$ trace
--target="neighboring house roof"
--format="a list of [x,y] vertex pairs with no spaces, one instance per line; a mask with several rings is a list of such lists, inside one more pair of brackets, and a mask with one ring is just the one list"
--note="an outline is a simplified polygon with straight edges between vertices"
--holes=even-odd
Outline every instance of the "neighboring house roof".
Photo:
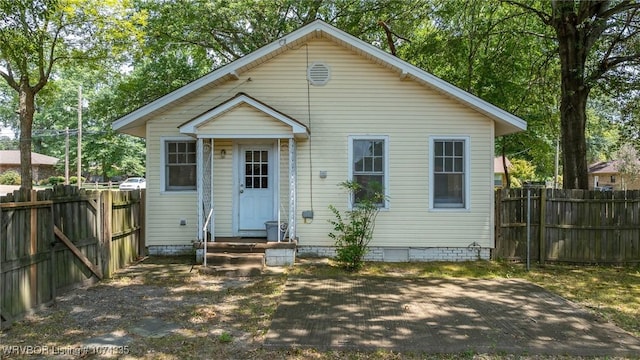
[[503,135],[527,129],[527,125],[525,121],[433,75],[347,33],[320,20],[317,20],[281,38],[184,86],[114,121],[112,125],[113,129],[141,137],[145,137],[145,129],[144,125],[148,119],[172,105],[182,101],[198,92],[232,79],[237,79],[239,75],[288,50],[313,38],[324,38],[329,39],[381,65],[397,71],[400,77],[404,79],[411,79],[436,90],[480,112],[495,121],[495,135]]
[[617,165],[617,161],[615,160],[610,160],[612,161],[608,161],[595,163],[589,166],[588,171],[589,174],[593,174],[614,173],[618,173]]
[[[0,165],[20,165],[20,150],[0,150]],[[32,151],[31,156],[32,165],[55,165],[58,163],[59,159],[49,156],[33,152]]]
[[612,160],[608,161],[595,163],[589,166],[588,171],[589,174],[605,174],[618,173],[620,172],[618,168],[619,160]]
[[[504,168],[502,158],[503,160],[502,156],[499,156],[494,158],[494,173],[504,173]],[[505,161],[507,166],[507,168],[511,167],[511,163],[508,158],[505,157]]]

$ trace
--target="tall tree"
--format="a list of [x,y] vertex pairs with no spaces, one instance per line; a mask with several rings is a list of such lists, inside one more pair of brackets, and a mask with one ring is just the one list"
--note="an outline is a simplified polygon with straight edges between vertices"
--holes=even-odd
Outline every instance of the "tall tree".
[[554,34],[540,23],[535,16],[497,0],[490,1],[464,0],[432,0],[423,11],[421,24],[411,32],[411,42],[403,44],[398,51],[400,57],[467,91],[528,121],[529,131],[501,137],[496,140],[496,153],[504,153],[510,158],[525,159],[536,165],[536,171],[541,178],[553,177],[555,144],[558,132],[557,123],[559,117],[556,102],[559,86],[558,63],[548,45]]
[[32,188],[31,160],[33,119],[36,108],[36,95],[46,86],[54,72],[56,66],[67,61],[89,61],[102,60],[109,61],[129,48],[131,40],[138,34],[134,25],[145,17],[143,13],[132,14],[128,1],[75,0],[0,0],[0,61],[0,75],[18,95],[19,101],[18,110],[20,122],[20,143],[22,179],[21,186],[28,189]]
[[529,3],[507,0],[506,2],[533,13],[547,26],[554,30],[561,69],[561,85],[560,108],[562,146],[563,150],[563,188],[588,189],[586,131],[587,117],[587,104],[591,90],[596,86],[614,83],[621,85],[637,84],[637,75],[640,65],[640,2],[633,0],[619,0],[615,1],[597,0],[588,1],[572,0],[551,0],[549,6],[539,2]]
[[305,24],[321,19],[367,41],[384,47],[388,44],[385,33],[378,23],[382,21],[391,25],[398,34],[413,27],[406,24],[414,24],[420,21],[417,10],[427,4],[422,0],[335,0],[331,1],[311,0],[278,0],[266,1],[244,0],[229,0],[225,1],[205,0],[190,2],[170,0],[160,2],[140,2],[140,9],[148,12],[150,16],[147,31],[149,35],[148,45],[164,51],[174,48],[189,49],[194,54],[204,51],[214,67],[226,64],[241,57]]

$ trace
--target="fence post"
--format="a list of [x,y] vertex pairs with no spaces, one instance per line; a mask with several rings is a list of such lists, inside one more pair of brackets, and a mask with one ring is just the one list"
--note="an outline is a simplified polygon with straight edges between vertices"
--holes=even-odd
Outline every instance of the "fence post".
[[137,256],[142,259],[146,254],[146,190],[140,190],[139,215],[139,225],[141,229],[139,232],[139,242],[138,240],[139,247]]
[[501,211],[501,203],[502,195],[501,197],[502,189],[495,189],[494,192],[494,247],[491,258],[494,260],[498,259],[499,255],[498,252],[501,248],[500,244],[501,240],[501,226],[500,228],[501,219],[500,215]]
[[546,222],[546,207],[547,189],[541,189],[540,196],[540,203],[539,207],[540,211],[539,237],[539,261],[541,265],[545,264],[546,256],[546,228],[545,230]]
[[112,197],[111,191],[101,192],[102,206],[102,242],[101,244],[103,257],[104,269],[103,273],[106,278],[110,277],[112,272],[111,265],[111,251],[112,229]]
[[[30,207],[30,243],[29,252],[31,264],[29,268],[30,285],[29,283],[30,299],[31,302],[29,308],[34,307],[37,303],[38,283],[37,272],[37,266],[34,260],[37,253],[38,232],[38,228],[37,207],[34,205]],[[28,201],[35,205],[37,199],[37,195],[36,190],[32,189],[29,195]]]
[[48,232],[51,234],[50,249],[50,268],[49,273],[50,287],[50,296],[52,301],[55,301],[57,295],[56,268],[56,241],[54,233],[55,223],[55,211],[53,199],[53,194],[49,193],[50,200],[52,200],[50,207],[49,207],[51,219],[51,226]]

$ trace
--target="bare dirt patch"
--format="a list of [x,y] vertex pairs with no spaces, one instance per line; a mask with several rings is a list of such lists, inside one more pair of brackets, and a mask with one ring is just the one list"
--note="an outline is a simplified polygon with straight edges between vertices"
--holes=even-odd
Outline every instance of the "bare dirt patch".
[[[7,358],[32,358],[34,354],[45,359],[53,356],[93,358],[100,357],[173,359],[204,358],[236,359],[248,358],[262,342],[286,279],[284,274],[270,274],[248,278],[225,278],[202,275],[191,266],[191,258],[151,258],[119,272],[111,279],[89,287],[75,290],[59,297],[54,305],[26,318],[0,334],[0,343]],[[7,353],[6,349],[16,349]]]

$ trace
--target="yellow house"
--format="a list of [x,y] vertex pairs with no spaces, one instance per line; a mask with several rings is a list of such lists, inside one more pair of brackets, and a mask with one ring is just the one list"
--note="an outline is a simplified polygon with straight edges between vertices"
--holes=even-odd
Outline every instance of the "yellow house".
[[[147,139],[147,242],[151,255],[193,251],[193,241],[202,241],[209,232],[215,237],[265,237],[265,221],[286,224],[284,241],[296,240],[298,253],[333,256],[329,204],[346,211],[351,203],[338,184],[349,179],[361,182],[376,181],[382,184],[389,201],[382,204],[367,259],[382,261],[462,260],[488,258],[494,243],[493,185],[494,167],[494,137],[526,130],[526,122],[416,67],[322,21],[315,21],[114,121],[113,129]],[[203,228],[210,215],[207,231]]]

